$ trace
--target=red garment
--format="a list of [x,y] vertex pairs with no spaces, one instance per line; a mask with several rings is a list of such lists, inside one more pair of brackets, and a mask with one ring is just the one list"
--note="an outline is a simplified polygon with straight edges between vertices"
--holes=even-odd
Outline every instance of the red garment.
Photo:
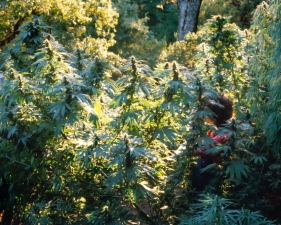
[[[217,134],[213,131],[211,131],[209,130],[206,135],[214,140],[213,141],[213,142],[215,146],[218,146],[219,144],[223,144],[227,142],[228,138],[227,135],[221,135]],[[202,147],[198,149],[198,150],[202,159],[203,155],[207,149],[206,148],[204,145]],[[214,157],[215,156],[221,153],[217,153],[212,155],[213,161],[215,163],[217,163]],[[212,147],[211,145],[210,148]]]
[[213,131],[208,131],[206,135],[211,138],[213,139],[215,145],[217,146],[218,144],[222,144],[226,143],[226,142],[228,139],[226,135],[219,135],[217,134]]

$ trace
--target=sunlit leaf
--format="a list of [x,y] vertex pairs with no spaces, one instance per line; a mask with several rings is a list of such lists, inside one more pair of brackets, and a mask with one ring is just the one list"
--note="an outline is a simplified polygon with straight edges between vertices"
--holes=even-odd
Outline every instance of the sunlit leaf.
[[156,131],[154,135],[154,139],[156,139],[157,138],[163,142],[167,139],[171,142],[175,139],[176,139],[177,135],[176,131],[167,126],[164,127],[156,130]]
[[99,101],[95,101],[94,104],[94,108],[96,113],[98,117],[102,117],[103,113],[103,111],[101,105]]

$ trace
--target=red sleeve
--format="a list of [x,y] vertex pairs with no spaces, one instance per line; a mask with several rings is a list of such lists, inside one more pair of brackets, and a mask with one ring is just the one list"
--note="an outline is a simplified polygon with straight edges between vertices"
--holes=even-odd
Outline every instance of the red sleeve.
[[[212,131],[208,131],[206,135],[213,139],[213,142],[215,146],[219,145],[220,144],[224,144],[227,140],[226,136],[215,134],[216,133]],[[206,148],[204,144],[203,144],[201,148],[198,148],[199,153],[202,154],[206,151]]]
[[216,145],[220,144],[224,144],[227,140],[227,138],[225,136],[221,135],[217,135],[211,139],[215,140],[214,141],[215,146]]

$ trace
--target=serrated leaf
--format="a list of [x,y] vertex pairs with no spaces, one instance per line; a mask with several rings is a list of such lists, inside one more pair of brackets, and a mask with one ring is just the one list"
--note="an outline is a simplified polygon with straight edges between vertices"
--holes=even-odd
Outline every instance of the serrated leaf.
[[128,99],[127,100],[127,95],[123,93],[119,94],[121,95],[116,96],[110,104],[111,109],[112,108],[115,108],[119,106],[122,106],[123,103],[127,103]]
[[156,131],[154,135],[154,139],[158,138],[163,142],[164,142],[166,138],[167,139],[171,142],[177,137],[177,135],[176,131],[167,126],[164,127],[157,130]]
[[40,132],[45,129],[48,130],[52,130],[53,128],[54,127],[50,124],[46,123],[41,123],[39,126],[38,132]]
[[51,109],[50,109],[49,113],[52,113],[60,107],[61,103],[55,103]]
[[200,169],[201,174],[202,173],[213,169],[214,167],[215,169],[218,165],[215,163],[213,163],[207,166],[202,169]]
[[100,122],[98,117],[96,116],[98,115],[93,114],[92,112],[90,115],[90,122],[91,120],[96,127],[100,127]]
[[136,89],[136,93],[139,93],[141,89],[141,92],[146,96],[150,95],[149,94],[149,90],[147,86],[148,85],[142,84],[140,85],[138,85]]
[[58,117],[60,110],[60,106],[55,112],[53,116],[52,120],[54,120]]
[[95,101],[94,104],[94,106],[95,112],[98,117],[102,117],[103,115],[103,111],[101,105],[99,101]]
[[78,93],[80,94],[75,94],[74,97],[76,97],[80,103],[81,102],[88,103],[88,101],[90,98],[90,96],[89,95]]
[[224,155],[228,153],[230,150],[231,152],[231,147],[226,145],[219,145],[217,146],[216,146],[212,148],[207,149],[205,153],[206,154],[211,154],[222,153],[222,155]]
[[18,144],[21,142],[25,147],[26,145],[26,138],[21,138],[18,140]]
[[65,105],[67,109],[69,109],[71,112],[71,108],[69,104],[67,102]]
[[259,163],[262,164],[268,160],[263,156],[258,156],[256,155],[252,157],[251,160],[251,161],[254,160],[254,163],[257,164]]
[[169,105],[168,102],[164,102],[159,106],[165,110],[168,109]]
[[57,121],[55,129],[55,133],[57,136],[61,134],[62,129],[63,125],[62,120],[57,120]]
[[237,160],[236,160],[232,162],[231,163],[227,168],[226,171],[226,175],[229,175],[231,179],[238,178],[236,179],[241,180],[243,174],[246,177],[248,177],[248,175],[247,173],[251,172],[250,171],[248,167],[239,161]]
[[215,147],[214,140],[211,138],[207,136],[204,136],[200,138],[195,139],[197,140],[196,141],[198,144],[199,148],[203,148],[201,147],[208,149],[213,148]]
[[128,125],[132,126],[138,124],[139,122],[138,115],[136,113],[132,112],[128,112],[124,113],[121,117],[121,118],[125,119],[125,123]]
[[116,164],[118,164],[119,169],[122,165],[123,163],[123,156],[120,155],[116,157],[110,162],[109,167],[111,167],[115,165]]
[[11,126],[13,127],[10,127],[8,134],[8,140],[12,135],[13,137],[13,135],[17,129],[17,127],[15,126]]
[[102,147],[104,146],[99,146],[97,147],[93,150],[95,154],[95,155],[98,159],[99,156],[101,156],[105,158],[107,156],[106,151],[109,149]]
[[180,108],[179,105],[173,102],[170,102],[169,105],[170,111],[173,116],[175,115],[175,112],[179,111]]
[[92,93],[94,94],[98,93],[98,89],[96,87],[92,87]]
[[147,100],[147,99],[142,98],[139,100],[142,105],[147,108],[151,107],[153,104],[152,102]]
[[177,81],[173,80],[169,82],[171,90],[172,89],[176,91],[174,92],[177,92],[179,88],[180,89],[183,90],[183,82],[180,80]]
[[106,192],[110,191],[111,188],[121,183],[122,183],[123,178],[123,174],[122,170],[119,170],[116,174],[111,176],[107,179],[105,183],[106,183],[107,187],[106,188]]
[[63,104],[60,109],[61,115],[63,118],[65,114],[65,105]]
[[130,183],[133,179],[134,183],[137,183],[137,177],[135,169],[135,167],[126,167],[125,173],[127,177],[127,182]]

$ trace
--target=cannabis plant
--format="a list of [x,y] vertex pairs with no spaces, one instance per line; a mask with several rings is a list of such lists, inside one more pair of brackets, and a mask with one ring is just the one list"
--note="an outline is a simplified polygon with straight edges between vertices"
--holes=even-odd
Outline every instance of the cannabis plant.
[[209,224],[226,225],[230,224],[249,225],[255,224],[256,225],[273,225],[275,221],[270,221],[265,218],[258,212],[253,212],[247,209],[242,208],[239,210],[231,208],[232,203],[230,200],[214,195],[202,194],[199,199],[197,203],[190,205],[190,209],[186,216],[182,217],[180,224],[185,225]]

